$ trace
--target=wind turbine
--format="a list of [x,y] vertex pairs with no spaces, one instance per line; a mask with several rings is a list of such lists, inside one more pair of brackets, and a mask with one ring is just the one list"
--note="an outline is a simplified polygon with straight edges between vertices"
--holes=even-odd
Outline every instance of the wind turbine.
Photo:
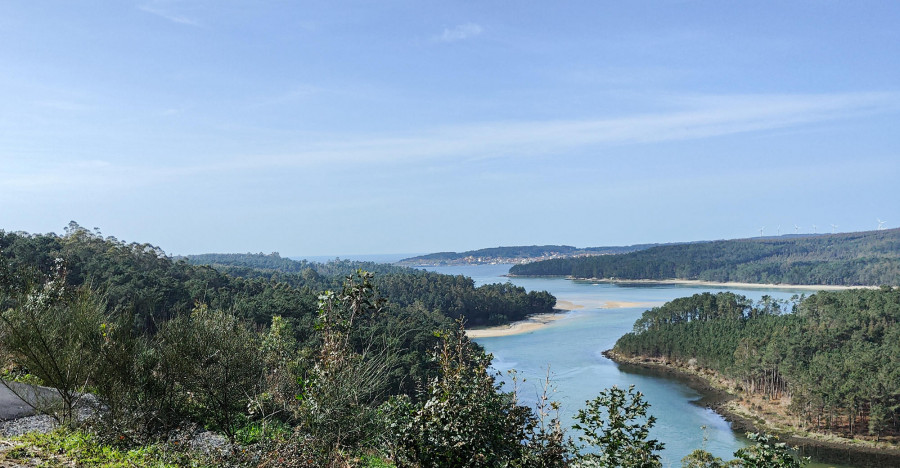
[[780,230],[781,226],[779,224],[777,227],[777,235],[780,236]]
[[759,229],[760,235],[760,237],[763,237],[763,233],[765,228],[764,226]]
[[877,230],[882,230],[885,223],[886,222],[879,219],[881,218],[877,219],[878,225],[878,226]]
[[817,233],[817,225],[814,224],[812,225],[813,231],[814,234]]
[[838,226],[839,225],[831,224],[832,229],[832,233],[834,234],[836,229]]
[[795,234],[798,234],[799,233],[799,229],[800,229],[799,225],[794,224],[796,225],[794,225],[795,230]]

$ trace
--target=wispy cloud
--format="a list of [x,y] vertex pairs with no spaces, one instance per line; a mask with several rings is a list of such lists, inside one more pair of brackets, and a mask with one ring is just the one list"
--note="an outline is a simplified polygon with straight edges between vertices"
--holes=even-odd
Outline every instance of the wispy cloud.
[[491,158],[540,157],[547,155],[572,154],[579,151],[617,145],[632,145],[673,141],[696,140],[732,135],[797,129],[813,125],[900,111],[900,93],[846,93],[842,94],[796,95],[684,96],[661,99],[668,106],[677,106],[681,110],[599,119],[572,120],[488,122],[428,129],[413,133],[376,138],[354,135],[312,143],[290,154],[270,155],[246,155],[209,162],[193,162],[187,159],[183,165],[164,167],[127,167],[113,163],[80,165],[69,163],[37,172],[22,171],[14,174],[0,170],[0,187],[21,191],[69,187],[87,183],[105,186],[116,180],[129,186],[150,185],[215,173],[221,174],[323,167],[340,170],[348,165],[451,161]]
[[138,9],[165,19],[172,22],[185,25],[194,26],[201,26],[198,22],[182,15],[173,13],[157,6],[151,5],[140,5]]
[[483,32],[483,28],[479,25],[475,23],[466,23],[450,28],[446,28],[441,35],[435,37],[436,40],[442,42],[455,42],[471,38],[479,35]]
[[622,145],[698,139],[746,133],[787,129],[825,122],[856,118],[870,114],[900,111],[900,93],[848,93],[826,95],[695,96],[670,98],[668,104],[680,106],[681,110],[601,119],[572,120],[487,122],[425,130],[417,134],[371,139],[345,139],[341,142],[324,142],[293,155],[256,159],[257,164],[290,165],[303,165],[341,161],[366,162],[397,162],[435,158],[476,158],[552,154],[606,145]]

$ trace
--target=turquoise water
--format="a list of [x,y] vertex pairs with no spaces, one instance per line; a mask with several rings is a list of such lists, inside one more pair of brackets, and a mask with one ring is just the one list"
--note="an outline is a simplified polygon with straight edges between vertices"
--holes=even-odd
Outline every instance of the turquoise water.
[[547,290],[561,300],[588,305],[538,330],[524,334],[501,337],[482,338],[475,340],[494,356],[493,366],[504,375],[512,368],[527,381],[518,388],[523,403],[533,404],[537,398],[540,382],[549,366],[557,391],[553,398],[562,404],[563,425],[570,426],[574,413],[602,389],[616,385],[620,387],[635,386],[652,406],[650,411],[658,420],[650,436],[665,443],[664,466],[679,467],[681,459],[695,449],[703,447],[708,451],[727,460],[733,458],[733,453],[747,443],[743,436],[734,432],[727,421],[709,409],[692,403],[703,396],[674,377],[624,372],[613,362],[602,356],[601,352],[611,348],[620,336],[630,331],[634,322],[647,307],[600,309],[600,304],[607,301],[618,301],[660,304],[666,301],[706,291],[713,292],[728,290],[757,300],[764,295],[787,300],[796,294],[810,294],[803,290],[755,288],[749,289],[671,285],[631,285],[599,284],[555,278],[503,278],[510,265],[478,265],[428,268],[433,271],[449,274],[460,274],[472,277],[477,285],[509,281],[530,290]]

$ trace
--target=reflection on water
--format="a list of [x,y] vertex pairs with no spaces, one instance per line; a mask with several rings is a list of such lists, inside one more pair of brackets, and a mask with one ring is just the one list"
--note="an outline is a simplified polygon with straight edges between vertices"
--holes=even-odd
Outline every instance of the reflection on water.
[[758,300],[764,295],[786,300],[795,295],[811,293],[803,290],[754,288],[746,289],[673,284],[623,285],[566,280],[559,278],[504,278],[510,265],[479,265],[427,268],[441,273],[471,276],[477,285],[509,281],[530,290],[547,290],[560,299],[587,306],[568,313],[566,317],[535,331],[519,335],[476,339],[494,358],[493,367],[503,374],[514,368],[527,381],[519,386],[523,403],[532,404],[537,400],[540,382],[549,366],[557,391],[553,397],[562,404],[562,423],[571,426],[572,417],[586,400],[594,398],[600,390],[615,385],[622,387],[633,385],[644,394],[658,423],[650,435],[664,443],[664,466],[679,467],[681,459],[695,449],[703,447],[708,451],[727,460],[733,458],[733,453],[747,444],[747,440],[732,430],[728,422],[711,410],[693,403],[704,396],[680,379],[651,372],[625,372],[600,353],[611,348],[620,336],[630,331],[634,322],[645,309],[641,307],[610,309],[590,308],[605,302],[634,302],[660,304],[673,299],[703,292],[716,292],[727,290]]

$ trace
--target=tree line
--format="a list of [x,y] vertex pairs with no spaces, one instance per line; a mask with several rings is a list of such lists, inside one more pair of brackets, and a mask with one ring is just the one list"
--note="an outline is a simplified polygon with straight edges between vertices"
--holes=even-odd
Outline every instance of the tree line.
[[75,286],[90,283],[94,289],[102,290],[111,308],[128,308],[142,327],[152,328],[154,321],[189,312],[198,300],[216,309],[230,310],[263,326],[276,314],[297,322],[301,331],[309,332],[315,315],[317,296],[322,290],[339,288],[346,276],[360,269],[376,273],[376,286],[397,310],[424,310],[453,319],[464,317],[470,326],[500,324],[521,319],[530,314],[551,312],[556,299],[547,292],[526,292],[523,288],[505,284],[486,285],[476,288],[470,278],[369,262],[336,261],[323,264],[282,258],[276,254],[236,254],[199,256],[186,259],[173,259],[158,247],[145,243],[129,243],[88,230],[72,222],[66,229],[66,235],[10,233],[0,230],[0,253],[12,270],[26,272],[13,279],[21,290],[28,276],[46,275],[54,270],[57,258],[66,263],[68,284]]
[[344,260],[336,260],[325,263],[298,261],[280,258],[277,254],[207,254],[187,257],[188,262],[197,265],[209,265],[230,276],[254,279],[265,279],[297,288],[308,288],[316,290],[334,289],[340,287],[342,279],[360,269],[374,273],[373,284],[392,303],[402,307],[420,306],[435,311],[454,320],[464,317],[470,326],[503,324],[522,319],[530,315],[552,312],[556,299],[546,291],[535,291],[527,292],[524,288],[507,283],[495,283],[475,287],[473,279],[462,275],[449,275],[394,265]]
[[767,296],[755,303],[745,297],[726,292],[716,294],[706,293],[678,299],[647,311],[635,322],[633,331],[617,340],[614,351],[623,355],[656,357],[685,363],[692,362],[740,382],[741,389],[773,399],[789,398],[791,410],[808,428],[850,435],[866,434],[878,437],[900,433],[900,289],[885,287],[878,289],[855,289],[836,292],[821,292],[789,302],[774,300]]
[[661,246],[626,254],[549,260],[513,266],[509,274],[528,276],[571,276],[579,278],[626,279],[682,279],[727,282],[773,283],[831,285],[900,285],[900,229],[865,232],[812,236],[730,240]]
[[[260,278],[238,278],[212,268],[174,262],[152,244],[126,244],[71,225],[65,236],[0,233],[0,368],[5,386],[11,378],[48,385],[59,395],[40,408],[68,427],[81,427],[111,447],[167,446],[182,441],[192,426],[223,432],[232,443],[230,452],[190,462],[199,466],[338,466],[465,467],[660,466],[660,443],[648,437],[654,421],[639,391],[614,387],[603,391],[577,413],[578,443],[567,436],[560,424],[549,378],[537,408],[519,405],[515,391],[504,391],[490,367],[491,357],[466,337],[462,326],[418,302],[403,308],[379,293],[373,273],[358,271],[344,277],[337,288],[318,290]],[[800,466],[783,447],[765,440],[738,452],[732,466],[771,466],[757,462],[777,458],[789,466]],[[702,451],[687,457],[684,466],[726,466]],[[507,284],[489,290],[506,295]]]
[[[161,322],[154,333],[136,330],[128,318],[108,309],[102,296],[86,286],[68,286],[62,267],[41,285],[29,285],[25,291],[0,290],[0,298],[8,307],[0,312],[0,354],[4,368],[28,371],[31,379],[54,389],[60,398],[35,408],[56,418],[68,430],[77,427],[102,441],[101,454],[117,448],[142,447],[146,463],[164,465],[167,444],[192,443],[190,428],[199,425],[225,434],[232,443],[227,453],[206,454],[180,452],[177,463],[195,466],[253,466],[336,467],[343,466],[456,467],[660,467],[663,444],[648,435],[655,422],[641,394],[632,387],[604,389],[576,413],[574,428],[582,432],[575,443],[560,424],[549,378],[536,409],[520,405],[515,391],[505,392],[489,368],[491,358],[471,342],[460,325],[432,332],[437,340],[429,355],[437,368],[410,393],[395,392],[389,384],[396,344],[381,341],[370,327],[384,312],[384,303],[371,283],[372,275],[362,271],[347,278],[340,291],[327,291],[319,296],[314,341],[298,343],[289,323],[274,315],[268,328],[259,329],[233,315],[198,303],[191,312]],[[785,448],[766,439],[734,454],[739,458],[728,463],[699,450],[684,458],[683,467],[744,466],[802,466]]]
[[520,246],[512,246],[488,248],[462,252],[439,252],[403,259],[398,263],[406,265],[433,264],[437,265],[467,262],[471,259],[482,259],[471,263],[486,263],[492,261],[500,261],[527,258],[536,258],[552,256],[561,256],[570,257],[584,255],[594,255],[621,254],[649,248],[660,244],[640,244],[628,246],[610,246],[581,248],[564,245]]

